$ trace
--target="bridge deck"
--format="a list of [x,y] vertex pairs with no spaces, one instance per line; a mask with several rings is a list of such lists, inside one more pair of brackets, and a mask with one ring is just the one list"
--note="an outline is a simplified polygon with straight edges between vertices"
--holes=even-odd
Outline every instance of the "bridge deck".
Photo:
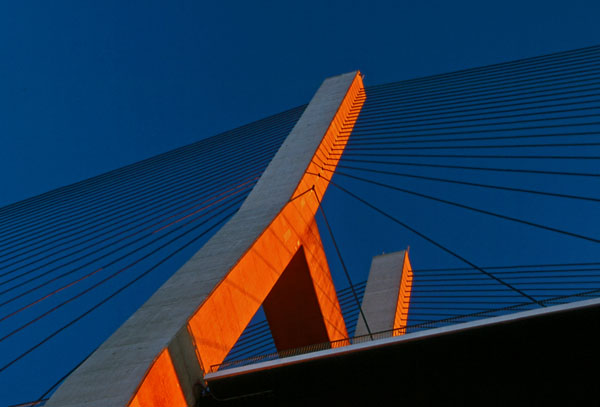
[[[408,401],[422,405],[445,403],[458,404],[484,403],[488,405],[532,405],[564,399],[572,402],[589,400],[596,392],[595,376],[586,370],[598,362],[597,342],[600,337],[600,299],[594,299],[528,311],[383,339],[230,369],[205,375],[214,397],[235,404],[253,403],[258,399],[267,404],[288,403],[292,405],[325,400],[350,403],[397,400]],[[215,400],[206,398],[207,404]]]

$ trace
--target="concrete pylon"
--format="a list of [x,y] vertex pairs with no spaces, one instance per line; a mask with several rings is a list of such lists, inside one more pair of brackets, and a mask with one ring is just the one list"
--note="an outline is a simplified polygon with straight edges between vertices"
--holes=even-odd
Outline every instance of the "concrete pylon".
[[[392,331],[392,336],[406,334],[406,329],[412,284],[412,270],[407,250],[403,250],[373,257],[365,291],[362,301],[361,307],[371,333],[387,331]],[[367,335],[369,332],[363,319],[359,318],[355,332],[355,336]]]
[[[320,201],[328,185],[327,176],[320,168],[325,164],[333,171],[341,154],[336,150],[343,147],[364,101],[362,79],[358,71],[326,79],[238,212],[134,314],[76,370],[66,380],[47,403],[46,407],[124,407],[193,406],[196,402],[195,388],[212,366],[221,363],[261,304],[268,298],[267,304],[277,303],[281,310],[296,309],[296,314],[274,311],[273,306],[266,306],[273,334],[282,349],[325,338],[329,341],[347,338],[347,333],[314,218]],[[286,315],[306,321],[304,332],[287,333]],[[292,295],[282,295],[290,281],[300,281],[303,288]],[[311,301],[302,308],[298,308],[299,294]]]

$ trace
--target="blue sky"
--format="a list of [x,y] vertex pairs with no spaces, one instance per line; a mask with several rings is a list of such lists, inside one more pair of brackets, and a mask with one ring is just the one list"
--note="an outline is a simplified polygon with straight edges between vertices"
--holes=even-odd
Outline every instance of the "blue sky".
[[[0,4],[0,144],[0,206],[4,205],[129,164],[307,102],[326,77],[358,69],[364,73],[367,86],[600,44],[600,4],[594,1],[544,2],[503,1],[493,4],[489,2],[315,1],[290,2],[112,1],[19,1]],[[541,235],[518,241],[522,230],[509,224],[498,227],[486,219],[469,217],[470,226],[500,231],[485,247],[475,246],[481,232],[439,227],[440,218],[420,213],[437,213],[436,206],[410,200],[404,201],[407,218],[478,263],[504,264],[535,263],[547,258],[567,262],[582,256],[597,261],[597,246],[570,244],[553,236]],[[349,221],[348,212],[365,210],[350,202],[330,199],[325,205],[355,279],[364,280],[370,257],[355,257],[349,240],[375,254],[411,246],[415,264],[432,267],[448,264],[448,257],[434,257],[432,250],[367,211]],[[544,213],[554,215],[559,225],[597,236],[593,209],[576,222],[562,214],[575,212],[574,207],[551,207]],[[46,385],[33,389],[30,384],[17,379],[0,392],[0,406],[36,398]],[[458,212],[444,212],[452,225],[464,222]],[[341,278],[339,266],[331,259],[335,279]],[[468,196],[474,203],[489,204],[489,199]],[[23,372],[32,371],[34,359],[24,362]],[[583,185],[588,195],[594,195],[596,184]],[[520,202],[498,206],[520,211]],[[380,204],[392,211],[394,206],[383,197]],[[60,376],[64,369],[42,374]]]
[[3,3],[0,7],[0,110],[1,128],[0,171],[5,175],[0,186],[0,206],[160,153],[308,101],[324,78],[360,68],[367,84],[377,84],[597,44],[600,40],[600,31],[596,18],[600,7],[595,1],[545,2],[387,2],[295,2],[107,1],[103,2],[73,1],[21,1]]

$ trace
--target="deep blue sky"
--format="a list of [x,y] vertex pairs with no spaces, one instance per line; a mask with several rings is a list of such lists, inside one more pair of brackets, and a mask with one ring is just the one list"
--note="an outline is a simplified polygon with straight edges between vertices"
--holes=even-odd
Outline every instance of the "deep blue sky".
[[[387,2],[315,1],[289,2],[112,1],[25,1],[5,2],[0,5],[0,167],[0,206],[4,205],[129,164],[307,102],[325,77],[358,69],[364,73],[367,86],[600,44],[600,3],[593,1],[550,2],[546,1],[460,2]],[[441,229],[436,236],[479,262],[517,264],[528,260],[531,250],[537,250],[533,263],[564,248],[563,241],[550,236],[548,240],[515,242],[521,230],[510,225],[499,229],[510,240],[506,246],[471,247],[478,238],[459,240],[455,229]],[[351,224],[342,212],[329,215],[340,235],[358,235],[372,250],[396,250],[410,243],[418,265],[442,265],[448,258],[432,259],[427,248],[407,235],[395,242],[386,235],[398,233],[376,217],[360,216]],[[46,389],[15,380],[10,391],[1,388],[0,405],[33,399]],[[407,215],[428,231],[436,231],[437,218],[417,219],[417,210],[436,210],[434,206],[406,201]],[[472,222],[482,230],[495,227],[493,223],[477,218]],[[597,251],[596,246],[586,245],[582,252],[592,259]],[[369,257],[350,262],[365,272]],[[24,371],[34,371],[35,359],[26,362]],[[592,222],[586,224],[589,229],[581,232],[597,236]],[[568,261],[568,256],[557,255],[553,260]],[[524,246],[523,253],[514,253],[517,246]],[[592,184],[587,195],[596,195]],[[500,257],[503,251],[513,256]]]
[[600,7],[596,1],[550,2],[546,1],[460,2],[388,2],[314,1],[290,2],[113,1],[39,1],[3,2],[0,8],[0,172],[5,175],[0,182],[0,206],[131,163],[308,101],[324,77],[357,69],[363,70],[367,84],[383,83],[574,48],[600,43],[600,28],[597,23]]

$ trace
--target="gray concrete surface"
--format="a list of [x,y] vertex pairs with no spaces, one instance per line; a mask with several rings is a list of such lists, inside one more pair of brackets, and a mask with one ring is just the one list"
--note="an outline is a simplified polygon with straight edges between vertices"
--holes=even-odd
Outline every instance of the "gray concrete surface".
[[[373,257],[365,291],[361,305],[363,313],[365,317],[371,333],[390,330],[394,328],[394,322],[396,311],[404,262],[405,250]],[[355,337],[368,334],[367,327],[363,319],[359,317],[355,333]]]
[[122,407],[127,405],[150,366],[162,349],[169,347],[188,403],[193,401],[193,384],[200,380],[202,373],[196,362],[190,361],[190,346],[192,341],[186,328],[186,323],[210,293],[233,267],[289,200],[311,160],[339,107],[357,72],[352,72],[325,80],[240,209],[232,219],[226,224],[86,361],[67,378],[47,403],[46,407]]

